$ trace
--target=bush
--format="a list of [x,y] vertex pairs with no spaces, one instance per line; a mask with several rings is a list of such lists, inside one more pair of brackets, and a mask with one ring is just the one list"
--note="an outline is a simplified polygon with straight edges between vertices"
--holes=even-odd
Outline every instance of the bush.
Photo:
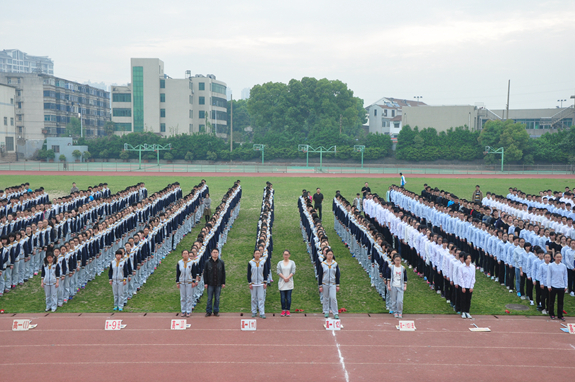
[[170,152],[166,152],[163,156],[164,160],[171,161],[175,158],[174,157]]
[[46,155],[47,159],[52,160],[56,159],[55,158],[55,153],[53,149],[49,149],[51,150],[47,150],[47,154]]
[[217,154],[215,152],[211,151],[207,151],[206,158],[208,160],[213,161],[217,160]]
[[46,160],[47,158],[47,150],[45,149],[40,149],[37,155],[37,159],[42,160]]
[[143,157],[143,159],[149,160],[153,160],[157,159],[157,154],[155,153],[150,153],[152,152],[145,154]]
[[61,162],[65,162],[66,160],[66,156],[63,154],[62,153],[59,157],[59,159]]
[[84,151],[83,154],[84,159],[88,160],[89,159],[91,158],[91,153],[88,151]]
[[109,157],[110,155],[109,150],[105,149],[101,151],[100,150],[99,156],[100,158],[105,159]]
[[127,151],[123,151],[119,154],[119,158],[123,160],[128,160],[130,156],[129,152]]
[[184,159],[187,161],[191,161],[189,162],[193,161],[194,157],[194,154],[190,151],[188,151],[185,156]]
[[218,155],[219,158],[224,161],[229,161],[231,156],[231,154],[229,150],[223,150],[219,152]]
[[76,159],[78,159],[82,156],[82,152],[81,154],[80,150],[77,149],[73,151],[72,154]]

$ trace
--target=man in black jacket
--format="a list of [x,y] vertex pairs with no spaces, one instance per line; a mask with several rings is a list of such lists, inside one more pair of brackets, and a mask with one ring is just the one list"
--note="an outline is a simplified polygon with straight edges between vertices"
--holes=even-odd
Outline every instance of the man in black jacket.
[[315,194],[313,195],[314,207],[318,212],[320,220],[322,220],[322,204],[324,197],[322,193],[320,192],[320,188],[317,188]]
[[215,247],[211,252],[211,257],[205,263],[203,275],[205,286],[208,292],[208,297],[206,307],[206,312],[205,316],[208,317],[212,315],[212,303],[215,297],[215,301],[213,305],[213,312],[215,316],[219,316],[219,304],[221,289],[225,287],[225,265],[222,259],[219,258],[219,250]]

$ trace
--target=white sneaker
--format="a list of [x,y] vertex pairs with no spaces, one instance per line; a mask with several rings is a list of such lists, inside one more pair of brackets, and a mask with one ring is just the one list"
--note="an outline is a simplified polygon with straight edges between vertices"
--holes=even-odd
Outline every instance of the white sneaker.
[[[513,293],[513,290],[509,290],[509,293]],[[509,289],[509,288],[508,287],[508,289]]]
[[540,312],[544,315],[547,315],[548,314],[546,310],[545,309],[541,311],[543,312]]
[[522,299],[520,300],[524,300],[527,298],[524,296],[519,297]]
[[437,294],[441,294],[441,291],[439,290],[437,290]]
[[447,304],[450,304],[452,302],[450,300],[446,300]]
[[461,317],[464,319],[467,318],[465,313],[462,313]]
[[497,282],[499,281],[499,278],[497,277],[496,276],[494,280]]
[[534,305],[534,301],[532,299],[530,302],[531,307],[532,306]]
[[575,297],[575,292],[571,292],[570,295],[571,297]]
[[472,319],[472,316],[468,313],[466,313],[466,315],[468,319]]

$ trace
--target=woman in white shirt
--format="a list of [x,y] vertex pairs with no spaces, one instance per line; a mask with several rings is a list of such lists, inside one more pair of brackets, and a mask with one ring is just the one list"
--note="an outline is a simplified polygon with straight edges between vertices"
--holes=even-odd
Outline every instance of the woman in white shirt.
[[471,254],[464,254],[465,258],[465,264],[459,270],[459,281],[461,289],[461,304],[462,318],[472,318],[469,313],[471,299],[475,282],[475,267],[471,265]]
[[293,277],[296,270],[296,266],[294,261],[290,260],[290,251],[286,249],[283,253],[283,259],[277,265],[277,273],[280,278],[278,283],[278,287],[280,292],[282,309],[281,316],[285,316],[290,317],[291,301],[291,296],[294,285]]

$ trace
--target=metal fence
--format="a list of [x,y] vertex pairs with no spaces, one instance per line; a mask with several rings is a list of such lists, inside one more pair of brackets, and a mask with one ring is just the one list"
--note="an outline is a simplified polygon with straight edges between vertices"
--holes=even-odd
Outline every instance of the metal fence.
[[[95,172],[163,172],[226,173],[299,173],[303,174],[318,173],[341,174],[397,174],[401,172],[407,174],[502,174],[499,165],[403,165],[393,164],[367,165],[362,168],[346,164],[327,164],[321,167],[316,164],[308,166],[290,163],[280,164],[276,163],[262,164],[229,163],[209,164],[163,163],[142,163],[140,170],[138,163],[130,162],[101,162],[79,163],[44,162],[28,162],[16,162],[0,163],[0,171],[56,171],[65,172],[72,171]],[[506,165],[503,174],[573,174],[575,169],[573,165]]]

